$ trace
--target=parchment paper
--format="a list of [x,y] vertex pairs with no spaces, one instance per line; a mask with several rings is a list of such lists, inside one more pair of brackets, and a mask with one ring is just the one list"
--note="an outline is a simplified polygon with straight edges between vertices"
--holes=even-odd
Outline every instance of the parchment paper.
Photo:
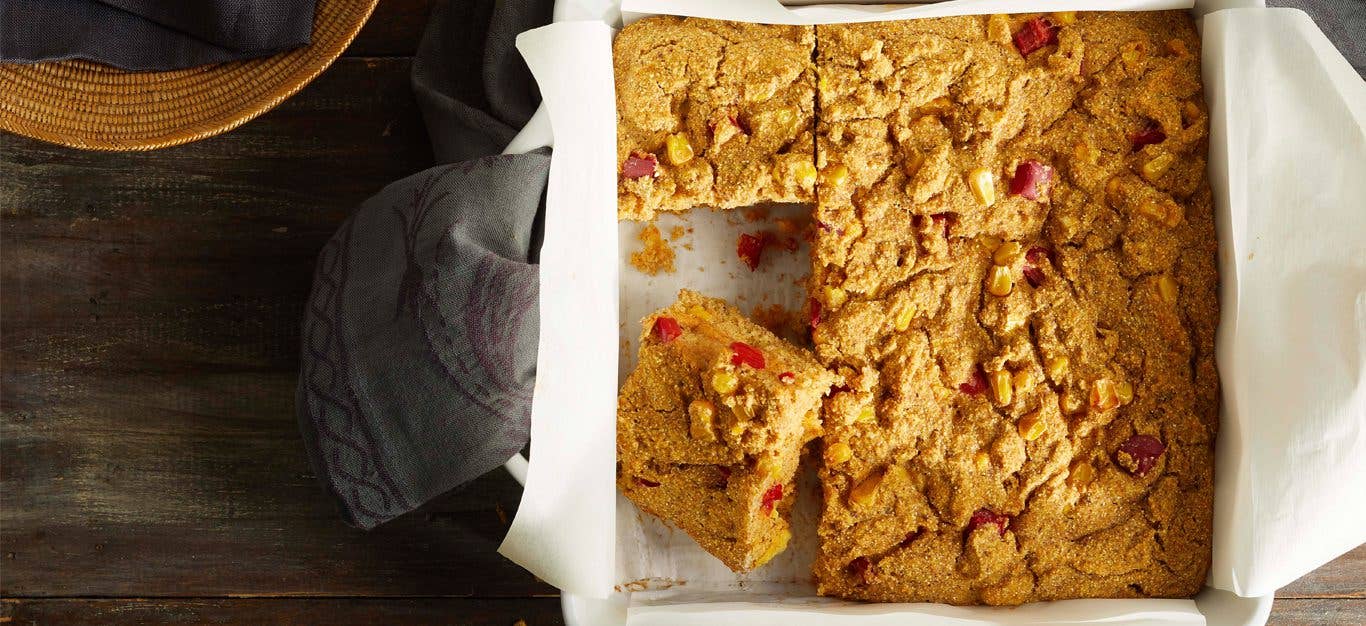
[[[1366,539],[1366,353],[1366,86],[1302,12],[1259,8],[1217,11],[1248,1],[1201,0],[1193,10],[1204,17],[1203,71],[1212,118],[1210,172],[1219,218],[1222,317],[1218,345],[1225,408],[1218,440],[1213,586],[1249,596],[1265,595]],[[684,536],[639,513],[613,490],[615,381],[632,365],[639,317],[669,302],[680,285],[730,299],[748,310],[759,304],[800,305],[806,251],[774,253],[754,274],[735,261],[735,236],[759,227],[732,213],[700,211],[659,221],[666,237],[678,221],[677,273],[647,278],[625,262],[641,225],[615,223],[614,99],[611,82],[610,35],[605,28],[571,23],[548,26],[518,38],[551,111],[555,145],[542,264],[542,349],[533,415],[530,481],[503,553],[551,583],[576,593],[599,598],[617,588],[631,593],[631,623],[839,623],[857,617],[860,623],[1206,623],[1188,600],[1089,600],[1042,604],[1011,610],[923,605],[864,605],[814,598],[809,573],[815,491],[803,486],[790,549],[765,568],[738,579]],[[929,7],[815,6],[789,10],[770,0],[626,0],[623,19],[662,12],[776,23],[859,21],[930,15],[1052,10],[1190,8],[1192,3],[1167,0],[957,0]]]

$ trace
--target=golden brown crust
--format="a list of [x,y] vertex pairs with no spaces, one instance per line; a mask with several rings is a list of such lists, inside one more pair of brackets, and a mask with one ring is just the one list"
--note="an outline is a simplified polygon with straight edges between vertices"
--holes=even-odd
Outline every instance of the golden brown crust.
[[[1217,317],[1215,247],[1210,193],[1204,175],[1207,133],[1199,76],[1199,42],[1188,13],[1085,13],[1058,29],[1058,41],[1024,58],[1010,40],[1033,16],[984,16],[818,27],[820,185],[812,289],[824,312],[814,337],[819,358],[851,380],[851,388],[826,402],[824,447],[847,443],[853,458],[821,469],[825,495],[816,572],[820,593],[867,600],[1005,604],[1079,597],[1190,596],[1202,586],[1209,560],[1213,439],[1217,423],[1218,384],[1213,361],[1213,334]],[[1052,168],[1051,186],[1035,200],[1011,193],[1010,182],[1024,160]],[[1136,150],[1130,137],[1152,121],[1165,132],[1165,140]],[[1145,474],[1132,452],[1154,444],[1133,435],[1148,435],[1165,448]],[[991,174],[990,203],[973,191],[969,175],[980,167]]]
[[[614,41],[614,65],[617,88],[619,192],[619,218],[647,221],[659,211],[680,211],[699,206],[734,208],[762,201],[795,202],[812,200],[815,175],[813,160],[814,65],[812,59],[814,28],[748,24],[703,19],[660,16],[640,20],[624,28]],[[654,160],[653,173],[641,175],[625,170],[632,154]],[[668,145],[671,136],[678,151],[671,155]]]
[[[1218,314],[1212,203],[1204,172],[1208,132],[1199,73],[1199,41],[1187,12],[1053,14],[1056,40],[1025,56],[1012,39],[1039,16],[981,16],[815,27],[816,72],[798,57],[811,46],[811,30],[655,17],[627,28],[616,40],[620,166],[634,154],[657,156],[657,176],[621,178],[619,217],[646,220],[657,211],[811,198],[802,164],[813,152],[818,168],[811,292],[820,309],[813,339],[818,356],[848,387],[824,401],[821,481],[825,492],[815,573],[820,593],[864,600],[1005,604],[1080,597],[1187,597],[1200,589],[1209,563],[1213,448],[1219,396],[1212,343]],[[792,490],[786,490],[776,518],[752,514],[773,474],[788,486],[802,445],[813,434],[790,414],[744,434],[701,446],[677,422],[694,396],[753,408],[793,406],[811,399],[774,400],[771,381],[752,380],[730,399],[708,397],[701,373],[729,362],[716,340],[658,346],[642,341],[641,366],[621,391],[620,488],[644,509],[676,523],[735,570],[751,568],[783,533]],[[734,110],[759,120],[789,106],[806,125],[819,110],[815,141],[806,132],[713,132]],[[671,163],[666,141],[681,135],[694,156]],[[1049,183],[1012,188],[1032,168],[1049,173]],[[769,101],[741,97],[754,84],[774,86]],[[724,488],[715,487],[718,466],[735,468]]]
[[[675,304],[644,319],[639,363],[620,391],[618,413],[618,484],[621,491],[641,508],[684,530],[706,549],[736,571],[746,571],[760,565],[787,544],[789,512],[795,491],[793,482],[803,445],[818,434],[820,400],[835,380],[809,353],[787,344],[722,301],[684,290]],[[735,342],[742,342],[762,355],[763,367],[734,363]],[[653,329],[662,317],[678,323],[678,335],[663,338]],[[708,407],[706,420],[693,415],[695,402]]]

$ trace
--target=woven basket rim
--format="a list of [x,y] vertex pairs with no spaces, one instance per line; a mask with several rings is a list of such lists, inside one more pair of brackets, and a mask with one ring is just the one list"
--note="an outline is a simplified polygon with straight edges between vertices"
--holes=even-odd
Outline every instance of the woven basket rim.
[[315,79],[345,51],[371,15],[379,0],[316,0],[312,40],[308,45],[267,57],[164,71],[134,72],[79,59],[28,64],[0,64],[0,129],[27,137],[75,148],[106,151],[143,151],[185,144],[232,130],[277,106]]

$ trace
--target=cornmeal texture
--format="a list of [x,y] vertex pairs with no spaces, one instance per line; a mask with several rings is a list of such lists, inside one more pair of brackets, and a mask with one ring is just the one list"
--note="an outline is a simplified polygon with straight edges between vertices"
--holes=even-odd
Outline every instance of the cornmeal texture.
[[827,400],[824,418],[823,506],[815,571],[820,594],[867,600],[1002,604],[1084,597],[1186,597],[1202,588],[1210,558],[1213,444],[1218,414],[1218,380],[1213,359],[1217,284],[1212,204],[1206,179],[1207,119],[1199,73],[1199,39],[1187,12],[1148,12],[965,17],[817,27],[819,92],[817,236],[813,252],[812,307],[821,314],[813,337],[819,359],[846,378],[848,387]]
[[693,18],[662,16],[643,19],[625,28],[615,39],[613,52],[617,90],[619,187],[618,210],[621,219],[647,220],[660,211],[683,211],[698,206],[733,208],[763,202],[812,202],[815,179],[813,132],[815,98],[814,27],[757,25]]
[[680,528],[733,570],[741,572],[757,568],[785,549],[791,536],[788,519],[796,489],[793,483],[803,446],[818,434],[821,398],[837,380],[808,352],[787,344],[724,302],[684,290],[677,303],[644,319],[638,366],[624,384],[619,397],[617,434],[618,488],[642,509]]
[[[1206,168],[1208,122],[1200,78],[1200,43],[1188,12],[972,16],[808,28],[743,25],[678,18],[645,19],[621,32],[616,44],[620,218],[649,219],[656,211],[810,199],[814,183],[814,239],[808,316],[817,358],[834,376],[821,379],[819,364],[786,366],[820,382],[791,400],[772,400],[773,372],[735,371],[750,381],[741,396],[716,395],[706,387],[706,372],[729,363],[724,340],[693,339],[642,348],[642,365],[621,392],[621,489],[645,509],[676,523],[737,571],[764,562],[783,535],[799,444],[816,435],[805,402],[837,380],[823,402],[819,474],[824,493],[814,573],[820,594],[865,600],[1000,604],[1087,597],[1187,597],[1201,589],[1210,560],[1213,449],[1220,391],[1213,357],[1217,306],[1216,242]],[[695,396],[716,404],[718,420],[733,419],[727,401],[778,415],[733,441],[722,423],[715,443],[687,437],[678,421]],[[776,517],[753,515],[761,493],[777,480],[785,486]],[[727,312],[725,328],[745,327]]]

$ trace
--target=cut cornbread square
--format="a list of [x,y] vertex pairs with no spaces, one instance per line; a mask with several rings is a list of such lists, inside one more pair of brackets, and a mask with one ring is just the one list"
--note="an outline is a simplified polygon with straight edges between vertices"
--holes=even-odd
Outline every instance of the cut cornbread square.
[[1208,131],[1199,75],[1199,40],[1187,11],[962,17],[817,27],[819,56],[818,195],[811,290],[822,317],[812,336],[818,357],[847,381],[824,405],[823,501],[815,575],[820,594],[875,601],[1007,604],[1084,597],[1186,597],[1201,589],[1210,560],[1213,452],[1219,402],[1212,340],[1218,313],[1212,203],[1204,173]]
[[626,26],[615,39],[613,52],[617,100],[618,213],[621,219],[648,220],[660,211],[682,211],[698,206],[733,208],[764,202],[811,201],[815,181],[813,119],[815,102],[813,61],[814,29],[809,26],[764,25],[657,15]]
[[678,302],[644,319],[638,365],[625,382],[619,395],[617,440],[618,484],[621,492],[643,510],[685,531],[705,549],[738,573],[759,567],[785,548],[790,537],[788,517],[795,493],[793,481],[804,444],[819,434],[819,406],[835,380],[810,354],[779,339],[723,301],[682,290]]

